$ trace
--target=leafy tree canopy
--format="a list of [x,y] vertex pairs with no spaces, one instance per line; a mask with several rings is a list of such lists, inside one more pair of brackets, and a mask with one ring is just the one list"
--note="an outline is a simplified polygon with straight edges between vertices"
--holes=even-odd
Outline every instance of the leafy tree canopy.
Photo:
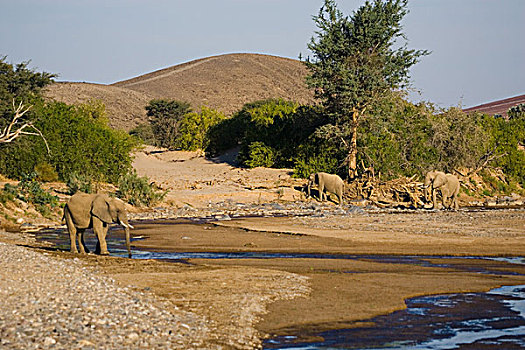
[[33,99],[38,96],[42,88],[51,83],[57,75],[45,72],[36,72],[28,67],[29,62],[24,62],[14,65],[6,62],[7,56],[0,57],[0,119],[0,123],[7,118],[11,118],[13,99],[17,104],[22,102],[26,105],[32,102]]
[[156,140],[157,146],[173,149],[177,148],[176,142],[179,132],[180,125],[185,115],[192,111],[189,103],[185,102],[161,99],[156,99],[151,101],[146,108],[147,114],[151,119],[152,130]]
[[105,112],[100,110],[100,105],[91,106],[87,105],[71,106],[58,102],[42,103],[34,104],[33,111],[35,118],[35,124],[45,136],[50,149],[48,153],[42,139],[29,137],[17,139],[14,143],[5,145],[0,153],[0,173],[16,179],[21,179],[26,174],[32,173],[35,169],[44,168],[51,166],[57,173],[60,180],[67,180],[70,174],[82,174],[98,180],[116,183],[120,176],[130,171],[131,167],[131,158],[130,153],[137,145],[136,140],[124,132],[111,129],[104,121]]
[[338,140],[347,151],[348,174],[350,178],[356,177],[357,159],[357,130],[360,117],[375,103],[379,101],[392,90],[405,87],[409,80],[409,70],[427,51],[407,49],[406,43],[402,46],[399,40],[403,38],[401,21],[407,13],[407,0],[380,0],[368,1],[349,17],[342,14],[338,9],[334,0],[326,0],[314,20],[319,29],[308,45],[314,57],[305,62],[311,73],[307,80],[309,86],[315,89],[315,95],[321,102],[330,117],[331,131],[326,137],[338,136]]

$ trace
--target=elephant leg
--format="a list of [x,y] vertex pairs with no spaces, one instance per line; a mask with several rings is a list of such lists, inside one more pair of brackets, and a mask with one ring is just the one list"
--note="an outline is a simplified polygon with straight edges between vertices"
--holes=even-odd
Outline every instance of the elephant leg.
[[68,209],[66,206],[65,210],[64,217],[70,238],[70,252],[73,253],[78,253],[77,247],[76,245],[77,229],[74,224]]
[[457,195],[453,194],[450,198],[450,202],[448,207],[449,209],[458,210],[459,208],[459,206],[457,200]]
[[448,191],[444,188],[441,191],[442,198],[442,202],[443,208],[449,209],[450,207],[451,206],[447,203],[449,198],[450,198],[449,195]]
[[80,253],[83,254],[89,253],[89,249],[86,246],[84,240],[84,235],[85,229],[77,229],[78,246],[79,248]]
[[78,237],[78,241],[79,249],[82,254],[86,253],[90,253],[90,251],[87,247],[85,243],[84,238],[85,229],[78,229],[77,235]]
[[93,218],[93,229],[96,235],[98,240],[95,252],[96,254],[105,255],[109,255],[105,238],[108,230],[108,224],[105,223],[95,218]]
[[70,227],[68,224],[68,229],[70,237],[70,252],[73,253],[78,253],[77,247],[76,244],[77,231],[76,227],[72,226]]
[[432,189],[432,197],[433,209],[438,209],[437,200],[437,194],[436,196],[437,189]]
[[325,190],[323,185],[319,185],[319,193],[320,201],[323,202],[326,197],[326,193],[325,195],[324,191]]

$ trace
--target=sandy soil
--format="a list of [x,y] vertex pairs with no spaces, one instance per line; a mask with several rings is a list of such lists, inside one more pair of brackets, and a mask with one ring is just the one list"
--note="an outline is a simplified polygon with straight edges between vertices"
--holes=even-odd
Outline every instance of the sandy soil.
[[257,203],[273,201],[278,199],[292,201],[304,198],[304,194],[293,187],[305,184],[304,180],[291,178],[292,171],[288,169],[275,169],[261,168],[249,169],[241,168],[234,166],[236,153],[226,154],[218,158],[209,159],[205,158],[198,152],[162,152],[155,148],[148,146],[143,151],[136,153],[133,165],[139,175],[148,177],[161,188],[169,191],[166,199],[169,204],[178,207],[188,204],[194,207],[200,208],[220,202],[231,201],[245,203]]

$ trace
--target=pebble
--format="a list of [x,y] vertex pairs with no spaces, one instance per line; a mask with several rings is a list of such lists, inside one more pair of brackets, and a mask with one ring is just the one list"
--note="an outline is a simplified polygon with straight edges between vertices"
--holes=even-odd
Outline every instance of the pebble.
[[166,300],[145,291],[137,291],[118,286],[112,279],[99,275],[93,270],[78,259],[60,259],[51,257],[24,247],[0,242],[0,349],[28,349],[33,348],[66,349],[119,349],[123,348],[144,349],[172,349],[205,348],[204,344],[209,340],[206,322],[202,317],[176,308]]

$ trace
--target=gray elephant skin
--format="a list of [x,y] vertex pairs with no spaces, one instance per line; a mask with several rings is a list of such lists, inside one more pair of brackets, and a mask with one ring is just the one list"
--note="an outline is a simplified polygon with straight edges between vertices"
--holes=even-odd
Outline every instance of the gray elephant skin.
[[325,192],[329,192],[334,194],[338,197],[340,207],[343,203],[344,182],[338,175],[330,174],[322,172],[318,172],[310,175],[307,187],[308,196],[311,196],[311,188],[317,184],[320,200],[323,201],[328,198]]
[[130,237],[129,229],[133,228],[128,222],[127,213],[124,202],[117,198],[112,198],[104,194],[89,194],[78,192],[71,197],[65,206],[63,219],[65,220],[70,237],[71,246],[70,251],[74,253],[78,253],[76,243],[77,237],[80,253],[84,254],[89,252],[84,242],[84,238],[83,234],[86,229],[92,228],[98,240],[95,253],[103,255],[109,255],[106,242],[106,237],[110,223],[118,223],[124,227],[126,240],[126,245],[129,257],[131,258]]
[[458,211],[459,207],[457,198],[460,190],[460,183],[458,178],[452,174],[448,174],[438,171],[431,171],[426,174],[425,181],[425,198],[427,202],[430,201],[430,194],[432,197],[433,208],[437,208],[436,192],[439,190],[441,192],[443,208],[452,208]]

